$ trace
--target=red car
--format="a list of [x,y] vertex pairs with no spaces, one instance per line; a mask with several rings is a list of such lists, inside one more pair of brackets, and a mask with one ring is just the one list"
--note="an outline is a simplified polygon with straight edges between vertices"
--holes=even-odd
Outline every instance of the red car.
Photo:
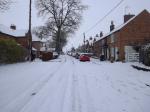
[[85,55],[81,55],[79,58],[80,61],[90,61],[90,57]]

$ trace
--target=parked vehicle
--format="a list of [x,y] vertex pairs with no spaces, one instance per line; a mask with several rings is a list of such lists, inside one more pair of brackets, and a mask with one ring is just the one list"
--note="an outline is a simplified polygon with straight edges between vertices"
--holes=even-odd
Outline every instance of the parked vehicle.
[[78,59],[79,59],[80,55],[81,54],[77,53],[76,54],[75,58]]
[[76,57],[76,53],[74,51],[71,55],[71,56]]
[[80,61],[90,61],[90,57],[86,55],[81,55],[79,58]]
[[104,61],[105,60],[105,56],[103,55],[100,56],[100,61]]
[[58,58],[59,54],[57,52],[53,52],[53,59],[54,59]]
[[53,56],[52,52],[41,52],[41,57],[42,61],[48,61],[52,59],[53,57]]
[[93,53],[80,53],[80,55],[85,55],[89,57],[93,56]]

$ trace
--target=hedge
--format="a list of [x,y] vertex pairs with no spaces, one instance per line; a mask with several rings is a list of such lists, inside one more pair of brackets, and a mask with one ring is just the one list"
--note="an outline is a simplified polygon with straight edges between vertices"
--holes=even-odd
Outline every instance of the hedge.
[[25,61],[25,59],[27,55],[27,51],[22,46],[18,45],[18,43],[14,40],[0,40],[0,63],[14,63],[18,62]]

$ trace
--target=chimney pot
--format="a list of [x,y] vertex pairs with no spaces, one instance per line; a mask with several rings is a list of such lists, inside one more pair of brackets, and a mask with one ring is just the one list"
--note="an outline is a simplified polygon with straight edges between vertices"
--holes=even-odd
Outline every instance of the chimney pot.
[[15,30],[16,30],[16,25],[12,24],[11,23],[10,29]]
[[110,30],[111,31],[115,29],[115,26],[113,21],[111,21]]
[[100,32],[100,37],[102,37],[103,36],[103,32]]

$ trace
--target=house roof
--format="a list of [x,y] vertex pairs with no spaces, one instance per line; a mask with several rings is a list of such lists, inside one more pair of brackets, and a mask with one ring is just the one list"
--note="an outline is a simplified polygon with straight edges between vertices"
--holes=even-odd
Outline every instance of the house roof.
[[[4,34],[13,36],[14,37],[25,37],[26,36],[27,30],[15,30],[11,29],[8,27],[4,25],[0,24],[0,32]],[[37,41],[44,42],[48,41],[46,39],[42,39],[38,38],[35,34],[32,33],[32,41]]]
[[129,23],[142,13],[146,11],[146,12],[150,13],[146,10],[144,10],[138,14],[130,19],[126,22],[115,28],[115,29],[103,36],[98,38],[96,41],[96,42],[106,37],[107,37],[112,34],[122,29],[123,28]]
[[10,28],[5,26],[5,25],[0,24],[0,32],[5,34],[14,36],[15,37],[22,37],[26,35],[27,31],[28,30],[16,30],[10,29]]

